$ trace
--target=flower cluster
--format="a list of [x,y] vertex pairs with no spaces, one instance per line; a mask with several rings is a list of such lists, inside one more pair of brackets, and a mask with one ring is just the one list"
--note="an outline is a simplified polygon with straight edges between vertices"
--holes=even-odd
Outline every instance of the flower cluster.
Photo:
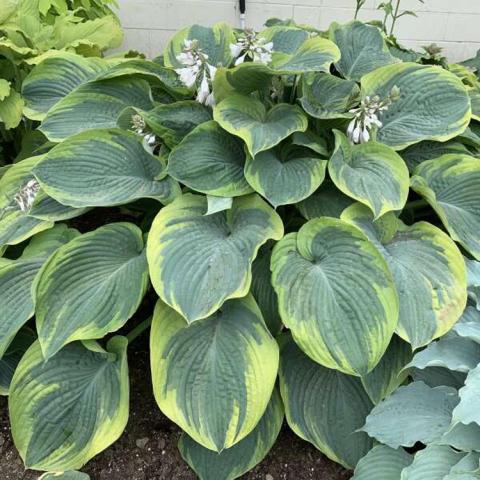
[[388,96],[382,101],[378,95],[371,97],[367,96],[361,102],[360,106],[348,112],[354,114],[354,117],[350,123],[347,130],[347,134],[351,141],[356,144],[365,143],[369,141],[371,137],[371,131],[374,127],[381,128],[382,124],[378,117],[378,112],[386,111],[393,102],[399,98],[400,92],[398,87],[394,86]]
[[235,65],[238,65],[242,63],[247,59],[257,62],[260,62],[266,64],[271,61],[272,55],[273,43],[266,40],[266,39],[257,37],[257,33],[251,29],[245,29],[244,33],[244,37],[240,37],[235,44],[230,44],[230,50],[234,58],[236,58]]
[[131,119],[132,129],[134,131],[138,134],[143,136],[146,143],[149,147],[152,147],[158,142],[154,133],[148,132],[146,124],[143,118],[138,114],[134,114]]
[[[214,104],[213,92],[211,90],[212,83],[217,69],[208,63],[208,55],[202,52],[201,48],[199,48],[198,41],[194,40],[185,40],[183,52],[176,56],[177,59],[184,67],[175,70],[180,77],[181,82],[185,85],[190,88],[196,85],[198,86],[197,101],[203,104],[210,105]],[[201,83],[198,85],[198,80]]]
[[37,194],[40,189],[40,185],[35,179],[31,179],[16,193],[13,199],[19,209],[23,212],[28,212],[31,208]]

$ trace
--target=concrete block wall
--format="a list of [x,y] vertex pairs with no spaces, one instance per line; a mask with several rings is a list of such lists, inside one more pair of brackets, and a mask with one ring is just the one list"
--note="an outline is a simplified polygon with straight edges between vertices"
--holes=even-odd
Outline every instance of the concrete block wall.
[[[210,25],[219,21],[225,21],[239,27],[238,0],[119,0],[120,8],[119,15],[125,30],[125,38],[123,49],[137,49],[152,57],[160,54],[168,40],[177,29],[195,23]],[[417,0],[402,0],[402,8],[416,11],[418,18],[406,16],[400,19],[396,33],[404,45],[416,48],[435,42],[442,47],[450,62],[459,61],[473,56],[480,47],[480,0],[425,0],[424,5]],[[332,21],[345,22],[353,19],[355,0],[246,0],[247,8],[247,25],[260,30],[265,20],[271,17],[286,18],[293,18],[300,23],[307,23],[325,30]],[[381,18],[381,12],[375,9],[382,0],[367,0],[360,16],[362,20]]]

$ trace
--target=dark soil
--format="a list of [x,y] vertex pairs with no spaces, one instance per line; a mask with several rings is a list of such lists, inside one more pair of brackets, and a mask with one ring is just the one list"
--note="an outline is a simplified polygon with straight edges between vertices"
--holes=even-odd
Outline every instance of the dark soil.
[[[160,412],[154,400],[150,381],[147,336],[144,335],[135,342],[135,350],[129,356],[131,384],[131,404],[130,417],[126,430],[120,439],[108,449],[89,462],[82,470],[90,475],[93,480],[193,480],[197,478],[182,459],[176,447],[180,433],[179,429]],[[345,480],[350,477],[349,473],[330,461],[311,445],[295,436],[285,425],[277,442],[263,462],[242,478],[248,480]],[[24,471],[23,465],[12,443],[8,421],[7,402],[5,398],[0,398],[0,480],[37,480],[39,472]]]

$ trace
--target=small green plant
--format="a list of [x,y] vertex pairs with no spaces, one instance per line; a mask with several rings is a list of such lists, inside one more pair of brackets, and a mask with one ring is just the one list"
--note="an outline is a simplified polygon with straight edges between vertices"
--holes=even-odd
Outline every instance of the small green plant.
[[129,379],[127,353],[141,334],[149,329],[153,393],[161,411],[184,430],[178,445],[183,457],[202,480],[236,479],[259,463],[274,444],[284,419],[296,434],[345,467],[355,470],[355,480],[378,478],[421,478],[422,472],[442,470],[441,479],[452,480],[479,470],[480,426],[478,398],[480,257],[480,83],[473,65],[430,65],[424,55],[395,48],[378,27],[355,21],[323,31],[273,19],[262,32],[238,31],[221,22],[209,28],[196,25],[177,31],[157,60],[85,57],[71,51],[43,57],[22,82],[23,115],[39,123],[38,131],[46,138],[37,154],[0,169],[0,391],[8,396],[13,440],[27,468],[47,472],[44,477],[83,478],[77,470],[121,436],[129,416]]
[[[389,1],[380,3],[377,9],[384,10],[384,16],[382,24],[383,26],[383,30],[391,36],[393,36],[393,33],[398,20],[404,16],[416,16],[415,12],[411,10],[400,10],[401,0],[389,0]],[[425,0],[416,0],[423,4]]]

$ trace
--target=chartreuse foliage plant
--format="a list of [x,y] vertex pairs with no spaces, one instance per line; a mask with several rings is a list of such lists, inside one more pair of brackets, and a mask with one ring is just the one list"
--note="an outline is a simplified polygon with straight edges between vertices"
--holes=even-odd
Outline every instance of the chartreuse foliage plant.
[[129,415],[129,379],[126,353],[135,349],[135,339],[149,327],[153,393],[161,411],[184,431],[178,443],[181,455],[202,480],[234,480],[261,462],[275,442],[284,421],[299,436],[354,473],[355,480],[473,480],[480,476],[480,119],[476,59],[461,65],[435,64],[432,59],[401,48],[377,26],[354,21],[325,31],[271,19],[264,31],[240,31],[221,23],[210,28],[194,25],[175,34],[158,59],[85,57],[72,50],[44,56],[22,82],[23,114],[45,139],[33,155],[0,168],[0,392],[8,397],[13,440],[27,468],[44,472],[42,478],[82,479],[81,467],[121,436]]

